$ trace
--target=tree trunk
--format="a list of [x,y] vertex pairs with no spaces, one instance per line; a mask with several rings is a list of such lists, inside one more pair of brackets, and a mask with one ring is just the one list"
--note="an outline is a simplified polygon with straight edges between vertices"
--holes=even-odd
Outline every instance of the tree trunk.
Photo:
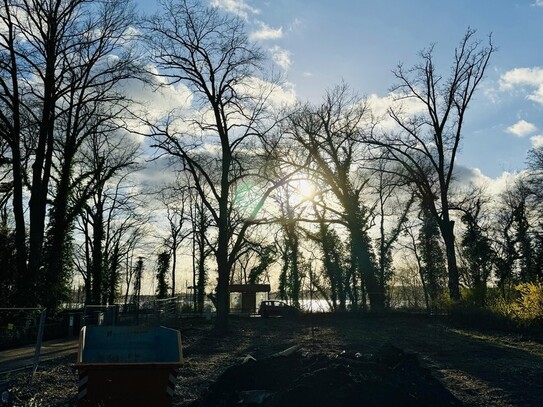
[[217,302],[216,306],[217,310],[217,316],[215,326],[217,331],[222,332],[226,330],[228,323],[228,319],[230,299],[229,288],[231,270],[228,255],[228,245],[229,241],[228,236],[227,209],[227,202],[225,201],[220,202],[220,215],[218,227],[218,237],[216,257],[218,274],[217,295]]
[[379,283],[375,275],[375,268],[370,258],[369,249],[362,232],[359,228],[358,230],[351,230],[352,245],[355,252],[355,256],[366,287],[366,292],[369,299],[371,311],[382,311],[384,308],[384,296],[380,289]]
[[375,266],[370,256],[369,238],[364,231],[364,228],[361,219],[360,209],[358,205],[358,200],[350,196],[346,196],[347,199],[342,203],[346,213],[346,218],[351,238],[351,250],[355,251],[353,257],[357,260],[358,269],[361,274],[363,282],[366,288],[366,293],[369,299],[371,311],[382,311],[384,308],[384,296],[380,289],[379,282],[376,276]]
[[48,31],[49,36],[45,44],[45,70],[43,84],[43,106],[39,125],[38,140],[32,167],[32,181],[29,204],[29,219],[30,223],[29,240],[29,250],[28,267],[29,277],[36,281],[42,261],[48,190],[51,173],[54,136],[55,113],[56,71],[56,54],[57,50],[56,37],[56,25],[52,24]]
[[217,291],[217,315],[215,327],[220,333],[226,330],[228,323],[228,319],[230,298],[229,291],[229,278],[230,272],[227,261],[226,251],[222,254],[217,251],[218,280]]
[[199,236],[198,247],[198,259],[197,268],[198,272],[197,291],[197,312],[202,313],[204,309],[205,287],[206,278],[205,261],[206,257],[205,250],[205,242],[203,236]]
[[440,227],[446,250],[448,277],[448,285],[450,297],[454,301],[459,301],[461,298],[459,287],[459,274],[457,266],[455,247],[454,226],[454,221],[447,219],[445,219],[439,222]]
[[295,231],[292,227],[291,244],[291,252],[290,263],[291,267],[290,280],[290,298],[293,304],[296,308],[300,308],[300,295],[301,283],[299,265],[299,247],[298,238]]
[[177,237],[176,237],[173,242],[172,247],[172,279],[171,296],[175,298],[176,280],[176,275],[177,255],[177,247],[178,243],[177,242]]
[[428,291],[424,276],[422,270],[422,265],[421,265],[419,260],[417,258],[418,264],[419,275],[420,277],[423,290],[424,299],[425,299],[426,310],[429,312],[431,311]]
[[27,262],[26,227],[24,216],[23,195],[23,178],[21,164],[21,159],[18,146],[14,146],[12,151],[13,157],[13,206],[15,221],[15,226],[16,265],[20,276],[17,286],[17,292],[15,296],[15,305],[22,306],[35,306],[35,298],[32,294],[35,281],[28,275]]
[[91,304],[92,294],[92,278],[90,272],[87,277],[87,278],[84,279],[85,289],[85,305],[89,305]]
[[359,306],[359,302],[358,281],[357,274],[356,259],[352,256],[354,256],[351,249],[350,258],[351,263],[348,270],[346,277],[346,286],[348,289],[349,297],[351,301],[351,309],[354,311],[358,310]]
[[101,304],[101,296],[102,284],[103,270],[102,245],[104,232],[103,227],[103,203],[101,202],[102,194],[100,190],[98,201],[96,204],[96,212],[93,221],[93,237],[92,260],[92,298],[91,303],[97,305]]
[[72,146],[70,143],[65,151],[63,164],[52,210],[52,216],[49,222],[50,226],[46,254],[46,266],[45,275],[40,277],[42,281],[40,297],[45,299],[44,305],[49,309],[58,307],[58,301],[62,299],[57,295],[63,290],[64,278],[66,271],[65,257],[66,245],[66,238],[69,232],[70,226],[70,221],[68,215],[68,205],[70,176],[72,164],[73,152]]
[[116,241],[113,251],[113,255],[111,259],[110,265],[108,287],[108,294],[107,303],[111,305],[115,303],[116,295],[117,291],[118,273],[120,264],[119,251],[120,253],[119,246],[120,242]]

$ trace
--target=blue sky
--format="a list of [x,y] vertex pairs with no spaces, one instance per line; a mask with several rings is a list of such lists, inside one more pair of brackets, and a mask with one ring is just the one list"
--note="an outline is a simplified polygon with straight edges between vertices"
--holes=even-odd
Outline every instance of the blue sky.
[[[400,61],[409,66],[416,62],[418,51],[432,43],[436,43],[435,54],[438,67],[445,76],[450,65],[454,49],[469,26],[476,29],[482,41],[491,33],[498,50],[493,56],[485,81],[481,85],[467,117],[462,151],[458,163],[466,167],[479,169],[486,177],[499,178],[503,173],[523,170],[527,150],[533,145],[543,145],[543,0],[315,0],[208,0],[211,4],[246,20],[248,32],[276,63],[276,70],[283,72],[291,88],[300,100],[319,101],[325,90],[343,80],[361,95],[385,97],[394,81],[391,71]],[[137,0],[138,7],[143,11],[153,12],[155,2],[151,0]]]

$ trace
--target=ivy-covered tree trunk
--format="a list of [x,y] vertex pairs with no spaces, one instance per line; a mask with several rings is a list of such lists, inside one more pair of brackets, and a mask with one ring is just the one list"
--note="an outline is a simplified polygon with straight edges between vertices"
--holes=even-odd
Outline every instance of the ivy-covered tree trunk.
[[319,222],[319,233],[316,239],[320,241],[322,252],[322,261],[325,273],[330,284],[330,299],[332,304],[333,310],[342,312],[346,311],[346,306],[347,288],[350,281],[346,277],[345,265],[343,259],[342,246],[337,233],[326,224],[323,218],[317,211],[316,205],[314,204],[314,210]]
[[116,241],[109,257],[108,266],[108,275],[106,291],[107,299],[107,304],[115,304],[117,296],[117,293],[120,275],[120,265],[121,261],[120,254],[120,242]]
[[103,275],[103,251],[104,231],[103,202],[102,191],[99,191],[95,204],[95,212],[91,215],[93,224],[92,247],[92,265],[91,269],[92,279],[92,283],[90,304],[99,305],[102,301]]
[[435,219],[427,208],[422,208],[420,216],[422,221],[422,225],[419,233],[418,246],[418,252],[420,253],[421,275],[423,282],[423,286],[426,288],[430,302],[430,308],[435,308],[438,299],[443,290],[443,284],[447,274],[447,270],[445,266],[445,258],[441,247],[439,227]]
[[381,290],[377,277],[377,273],[370,245],[370,239],[364,229],[364,224],[358,201],[350,193],[343,203],[345,210],[345,218],[347,222],[351,240],[351,250],[353,251],[352,258],[356,259],[358,269],[362,277],[362,282],[365,287],[364,293],[369,299],[371,311],[383,311],[385,303],[385,298],[384,294]]
[[167,281],[167,275],[169,272],[171,254],[167,251],[163,251],[157,255],[156,272],[157,283],[156,292],[156,297],[159,299],[163,299],[167,297],[169,288]]
[[449,296],[455,301],[459,301],[461,299],[459,279],[459,273],[456,256],[454,228],[455,222],[449,219],[448,216],[443,216],[443,219],[439,221],[439,225],[445,248],[447,263]]

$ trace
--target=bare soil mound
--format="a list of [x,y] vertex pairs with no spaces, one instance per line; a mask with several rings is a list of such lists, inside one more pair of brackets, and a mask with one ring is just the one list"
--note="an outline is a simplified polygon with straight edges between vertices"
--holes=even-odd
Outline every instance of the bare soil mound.
[[285,356],[276,356],[256,361],[250,357],[245,363],[228,368],[209,389],[204,396],[192,404],[192,406],[262,406],[266,407],[293,406],[301,407],[323,405],[358,406],[388,406],[392,405],[411,406],[458,406],[462,405],[428,370],[420,365],[416,354],[409,354],[387,343],[376,354],[367,356],[345,352],[333,357],[320,354],[304,354],[300,352]]

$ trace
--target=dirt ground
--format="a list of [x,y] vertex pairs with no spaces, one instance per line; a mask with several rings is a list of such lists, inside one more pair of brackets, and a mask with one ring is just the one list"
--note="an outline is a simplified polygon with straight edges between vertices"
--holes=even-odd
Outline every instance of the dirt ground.
[[[360,379],[360,369],[364,370],[385,345],[407,353],[416,359],[418,364],[446,387],[464,406],[543,406],[543,344],[517,335],[483,332],[455,327],[438,317],[404,315],[372,316],[345,316],[314,314],[295,319],[273,318],[239,318],[231,320],[228,333],[222,336],[215,335],[210,325],[202,320],[185,320],[181,329],[185,362],[179,373],[173,406],[202,405],[227,369],[251,358],[261,361],[294,345],[300,346],[295,354],[322,370],[323,365],[334,365],[338,372]],[[75,359],[75,355],[43,363],[31,384],[26,372],[16,372],[10,375],[16,406],[71,406],[75,404],[77,389],[77,375],[72,365]],[[347,366],[359,366],[356,375],[345,370]],[[335,361],[340,357],[348,361],[340,366]],[[281,375],[281,367],[275,369],[273,374]],[[285,365],[285,372],[292,367]],[[302,379],[307,382],[307,373]],[[354,361],[360,357],[363,362]]]

